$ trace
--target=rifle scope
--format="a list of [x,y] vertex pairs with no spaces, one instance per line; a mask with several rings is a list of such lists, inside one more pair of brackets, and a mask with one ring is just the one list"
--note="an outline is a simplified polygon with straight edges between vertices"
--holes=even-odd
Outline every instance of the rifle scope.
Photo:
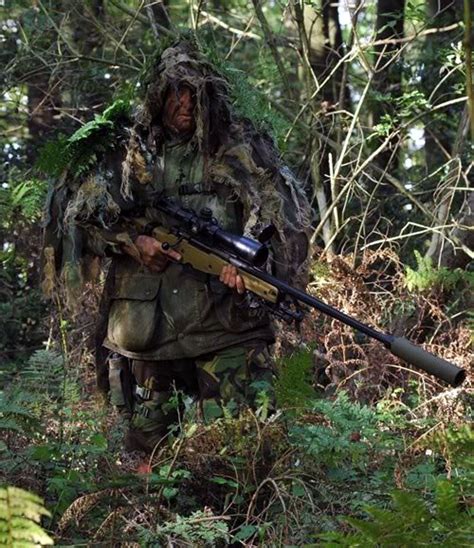
[[264,265],[267,260],[269,252],[267,246],[244,236],[237,236],[218,228],[212,235],[216,244],[224,250],[237,256],[241,259],[256,267],[260,267]]

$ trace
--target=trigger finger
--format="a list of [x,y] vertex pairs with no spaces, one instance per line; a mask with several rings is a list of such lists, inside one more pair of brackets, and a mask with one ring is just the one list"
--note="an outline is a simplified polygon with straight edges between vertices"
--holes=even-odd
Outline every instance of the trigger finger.
[[159,244],[161,245],[161,252],[168,257],[177,261],[181,261],[181,254],[175,250],[171,248],[163,249],[163,244]]
[[245,286],[243,278],[239,275],[237,275],[236,278],[236,287],[237,291],[239,294],[243,294],[245,291]]

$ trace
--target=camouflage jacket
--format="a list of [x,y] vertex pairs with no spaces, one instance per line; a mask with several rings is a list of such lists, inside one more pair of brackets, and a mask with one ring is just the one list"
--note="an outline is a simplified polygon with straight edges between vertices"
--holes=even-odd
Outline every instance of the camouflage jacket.
[[[109,256],[113,258],[107,281],[103,310],[107,327],[102,334],[104,346],[131,358],[157,360],[165,360],[196,356],[256,339],[272,341],[273,335],[269,317],[260,311],[240,306],[234,293],[215,278],[211,278],[179,264],[170,264],[163,273],[153,273],[134,259],[120,251],[121,243],[131,244],[134,236],[128,220],[138,202],[143,203],[150,188],[178,198],[181,203],[198,211],[204,207],[209,207],[222,226],[232,232],[257,237],[261,229],[272,222],[278,231],[270,244],[273,250],[271,268],[276,275],[296,285],[304,286],[308,251],[309,208],[303,193],[287,168],[278,164],[271,172],[260,165],[258,148],[244,142],[236,142],[221,148],[209,161],[205,178],[203,157],[192,140],[187,143],[165,143],[158,150],[150,133],[137,131],[132,128],[122,128],[114,151],[108,153],[95,172],[74,183],[60,182],[56,187],[49,209],[50,226],[60,216],[61,249],[53,244],[56,266],[59,258],[60,267],[67,282],[76,281],[84,274],[87,256]],[[130,134],[135,131],[130,147]]]
[[[180,264],[170,263],[162,273],[151,272],[128,255],[114,254],[114,279],[105,346],[131,358],[155,360],[165,360],[196,356],[256,339],[272,341],[273,336],[268,316],[251,309],[239,308],[235,294],[217,280]],[[166,144],[158,156],[147,150],[143,155],[146,160],[146,168],[142,175],[142,183],[138,179],[130,184],[142,186],[131,191],[137,196],[145,185],[169,197],[174,197],[183,205],[199,211],[204,207],[209,207],[221,225],[233,233],[241,233],[243,229],[242,204],[226,185],[203,185],[203,158],[189,143]]]

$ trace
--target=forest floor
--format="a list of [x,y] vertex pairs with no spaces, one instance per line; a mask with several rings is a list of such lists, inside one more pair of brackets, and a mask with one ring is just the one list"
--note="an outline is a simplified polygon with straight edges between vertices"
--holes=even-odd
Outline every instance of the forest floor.
[[[96,391],[90,340],[91,325],[90,308],[86,307],[75,319],[64,320],[63,313],[51,312],[50,344],[23,361],[10,361],[8,384],[0,404],[0,440],[1,482],[41,495],[50,514],[41,523],[49,535],[60,546],[416,546],[421,545],[472,546],[474,531],[472,527],[474,439],[468,416],[472,410],[472,380],[451,389],[432,378],[405,367],[383,347],[318,314],[309,314],[298,331],[282,328],[276,351],[279,376],[276,385],[279,412],[270,415],[264,399],[258,409],[235,419],[227,417],[205,427],[197,419],[190,401],[177,429],[150,459],[153,473],[143,476],[132,472],[140,456],[126,453],[120,448],[124,426],[119,416]],[[360,320],[406,337],[469,371],[472,379],[472,317],[467,313],[472,297],[472,280],[432,269],[421,262],[416,270],[403,270],[393,254],[370,254],[357,266],[347,257],[314,264],[309,291]]]

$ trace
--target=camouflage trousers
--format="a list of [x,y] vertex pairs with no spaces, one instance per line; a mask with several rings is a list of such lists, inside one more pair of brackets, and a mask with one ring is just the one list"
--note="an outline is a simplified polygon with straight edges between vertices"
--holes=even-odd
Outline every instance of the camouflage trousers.
[[207,423],[224,416],[236,416],[240,410],[246,407],[256,408],[264,403],[271,411],[274,407],[273,374],[273,363],[266,343],[259,341],[252,345],[232,347],[191,359],[183,359],[168,361],[132,361],[132,373],[136,384],[133,411],[125,441],[125,447],[129,450],[151,451],[158,444],[164,441],[172,428],[178,425],[183,408],[184,396],[190,396],[197,401],[198,413],[203,421]]

